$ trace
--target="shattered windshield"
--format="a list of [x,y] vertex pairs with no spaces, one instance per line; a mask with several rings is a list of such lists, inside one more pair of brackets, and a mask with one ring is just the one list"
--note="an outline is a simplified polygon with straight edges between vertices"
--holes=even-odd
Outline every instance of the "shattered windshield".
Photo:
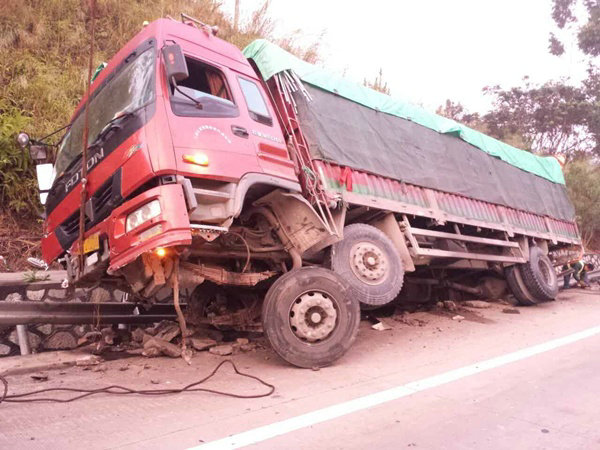
[[[154,71],[154,49],[149,49],[117,73],[105,86],[101,87],[99,93],[92,98],[89,107],[89,133],[88,142],[92,143],[98,136],[106,124],[111,120],[125,112],[131,112],[152,101],[154,97],[153,75]],[[55,167],[55,172],[59,177],[73,160],[82,153],[83,130],[85,114],[83,108],[75,120],[59,146]]]

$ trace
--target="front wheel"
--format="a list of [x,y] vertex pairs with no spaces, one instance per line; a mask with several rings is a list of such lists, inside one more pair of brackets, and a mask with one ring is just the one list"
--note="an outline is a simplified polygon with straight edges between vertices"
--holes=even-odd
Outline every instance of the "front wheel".
[[324,268],[306,267],[285,273],[271,286],[265,297],[262,310],[262,318],[264,333],[276,353],[287,362],[296,366],[305,368],[322,367],[329,365],[339,358],[349,349],[356,338],[360,320],[360,308],[357,300],[350,295],[347,283],[339,276],[333,272]]

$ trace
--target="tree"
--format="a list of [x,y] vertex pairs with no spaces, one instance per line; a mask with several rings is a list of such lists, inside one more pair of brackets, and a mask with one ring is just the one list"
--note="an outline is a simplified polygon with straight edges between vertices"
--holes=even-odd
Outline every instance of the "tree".
[[594,243],[597,245],[600,244],[600,166],[589,160],[579,160],[567,165],[567,169],[565,174],[570,197],[575,207],[580,231],[584,246],[587,247]]
[[[597,0],[553,0],[552,18],[560,31],[565,31],[570,34],[575,33],[579,48],[585,54],[593,57],[600,56],[600,2]],[[565,47],[561,40],[553,33],[551,33],[549,50],[553,54],[559,56],[565,52]],[[585,17],[579,18],[576,12],[577,8],[586,12]]]
[[506,89],[496,86],[484,88],[484,94],[494,96],[494,109],[483,117],[490,133],[501,140],[517,136],[521,136],[524,149],[545,155],[563,154],[569,159],[579,156],[593,154],[600,156],[600,142],[594,132],[595,102],[594,96],[585,86],[579,87],[572,86],[563,81],[552,81],[539,85],[531,84],[525,77],[523,86]]
[[387,82],[384,81],[383,78],[382,68],[380,68],[378,74],[373,81],[367,81],[367,79],[363,79],[363,85],[367,87],[387,95],[392,94],[388,86]]
[[465,107],[459,102],[455,102],[449,99],[447,99],[443,105],[439,106],[436,110],[436,114],[437,114],[456,121],[475,129],[485,132],[487,131],[485,126],[479,113],[469,113]]

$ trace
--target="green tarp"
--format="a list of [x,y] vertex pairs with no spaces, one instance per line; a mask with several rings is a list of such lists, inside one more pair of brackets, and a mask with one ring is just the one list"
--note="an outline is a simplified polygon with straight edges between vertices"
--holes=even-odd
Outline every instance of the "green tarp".
[[284,70],[293,70],[302,81],[353,101],[369,108],[408,120],[443,134],[454,136],[516,167],[544,178],[555,183],[566,184],[559,162],[554,157],[541,157],[509,145],[450,119],[434,114],[412,104],[396,99],[330,73],[323,69],[303,61],[277,46],[263,39],[259,39],[253,42],[244,49],[244,55],[255,62],[265,80]]

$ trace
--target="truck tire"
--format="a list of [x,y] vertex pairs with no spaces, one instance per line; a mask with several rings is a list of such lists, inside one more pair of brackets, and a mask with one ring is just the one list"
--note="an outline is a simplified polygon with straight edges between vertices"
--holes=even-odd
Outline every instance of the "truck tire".
[[558,280],[552,263],[548,257],[540,247],[532,246],[530,249],[529,261],[527,263],[520,265],[520,271],[525,285],[534,297],[540,301],[551,301],[555,299],[558,293]]
[[368,309],[384,305],[394,300],[399,293],[403,285],[404,271],[402,260],[393,243],[383,232],[372,226],[365,224],[353,224],[344,227],[344,239],[332,245],[329,251],[328,260],[330,268],[348,282],[351,296],[359,300],[360,304]]
[[304,267],[285,274],[275,281],[266,294],[262,309],[262,320],[264,333],[276,353],[283,359],[293,365],[304,368],[323,367],[329,365],[346,353],[353,343],[357,335],[360,319],[360,308],[357,300],[350,295],[347,283],[338,275],[327,269],[315,267]]
[[519,269],[518,264],[505,268],[505,275],[509,289],[512,293],[520,305],[525,306],[533,306],[539,302],[529,291],[525,285]]

